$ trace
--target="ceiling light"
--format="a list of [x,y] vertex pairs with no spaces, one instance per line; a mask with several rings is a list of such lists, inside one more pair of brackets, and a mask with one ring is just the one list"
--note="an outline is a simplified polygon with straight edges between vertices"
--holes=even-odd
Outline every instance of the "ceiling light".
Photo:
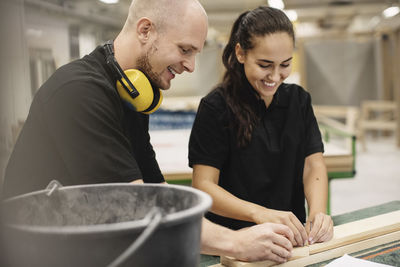
[[290,20],[291,21],[293,22],[297,20],[298,16],[297,12],[294,10],[284,10],[285,13]]
[[384,17],[387,18],[392,17],[396,15],[400,12],[400,8],[396,6],[391,6],[393,7],[386,8],[383,12]]
[[268,4],[269,6],[274,8],[281,9],[281,10],[284,9],[284,4],[282,0],[268,0]]
[[373,28],[379,24],[380,20],[379,16],[375,16],[369,21],[369,25],[372,29]]
[[98,0],[101,2],[108,4],[114,4],[119,2],[119,0]]

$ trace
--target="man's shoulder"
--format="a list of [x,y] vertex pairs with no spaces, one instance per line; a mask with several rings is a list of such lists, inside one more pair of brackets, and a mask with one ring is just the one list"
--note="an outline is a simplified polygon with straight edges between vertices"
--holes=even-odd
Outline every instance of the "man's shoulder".
[[77,96],[92,95],[102,95],[107,91],[114,92],[114,87],[106,76],[106,73],[102,67],[84,57],[84,58],[73,61],[59,68],[55,72],[41,87],[38,91],[37,95],[41,100],[43,102],[47,102],[56,97],[61,95],[63,96],[72,94]]

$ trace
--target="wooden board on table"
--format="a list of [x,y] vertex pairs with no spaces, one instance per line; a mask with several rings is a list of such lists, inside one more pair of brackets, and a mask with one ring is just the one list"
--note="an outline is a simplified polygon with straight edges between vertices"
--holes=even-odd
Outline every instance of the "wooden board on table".
[[[271,266],[276,265],[276,262],[268,260],[264,261],[252,262],[247,262],[237,261],[236,259],[229,257],[225,256],[221,256],[220,259],[221,264],[231,267],[245,267],[249,266],[254,267],[267,267]],[[305,247],[301,247],[297,248],[292,251],[292,256],[289,260],[294,260],[300,258],[309,256],[309,249],[306,245]]]
[[[364,219],[340,225],[334,227],[334,237],[329,242],[314,244],[306,247],[302,247],[293,249],[293,255],[298,255],[297,259],[291,259],[286,263],[279,266],[302,266],[320,261],[325,259],[326,260],[344,255],[346,253],[351,253],[363,249],[378,245],[379,242],[391,242],[387,239],[400,238],[400,210]],[[242,262],[234,259],[221,256],[221,265],[229,267],[263,267],[274,266],[275,263],[271,261],[253,262]],[[308,263],[301,265],[303,261]],[[309,252],[309,257],[305,251]],[[303,257],[300,256],[303,253]]]
[[[325,261],[339,257],[343,256],[344,254],[348,254],[372,248],[380,245],[389,243],[400,240],[400,231],[396,231],[391,233],[375,237],[361,241],[339,247],[329,250],[314,254],[307,257],[300,258],[286,262],[286,263],[274,265],[264,265],[266,266],[258,265],[252,265],[255,263],[245,263],[248,265],[236,265],[236,266],[254,267],[255,266],[266,267],[270,266],[279,267],[300,267]],[[220,263],[209,267],[230,267],[235,265],[231,265],[227,264]]]
[[340,225],[334,227],[334,236],[331,240],[327,242],[314,244],[309,246],[310,250],[310,254],[314,254],[323,251],[352,243],[393,232],[400,230],[400,210],[392,212],[372,217],[356,221]]

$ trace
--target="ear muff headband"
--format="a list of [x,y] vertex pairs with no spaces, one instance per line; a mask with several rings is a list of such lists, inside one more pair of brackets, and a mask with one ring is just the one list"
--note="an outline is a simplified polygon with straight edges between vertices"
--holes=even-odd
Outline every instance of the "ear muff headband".
[[144,73],[139,70],[134,69],[130,69],[123,71],[114,56],[113,45],[113,41],[107,41],[104,46],[106,53],[106,62],[115,73],[117,80],[116,87],[121,98],[128,106],[136,111],[141,112],[146,114],[150,114],[160,107],[163,98],[162,93],[158,88],[153,87]]

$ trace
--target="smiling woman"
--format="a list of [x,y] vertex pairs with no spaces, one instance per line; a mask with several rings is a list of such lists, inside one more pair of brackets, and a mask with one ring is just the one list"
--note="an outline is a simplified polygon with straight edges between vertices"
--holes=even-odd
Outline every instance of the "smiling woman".
[[[286,224],[293,231],[294,237],[291,241],[294,246],[302,246],[307,243],[322,242],[331,239],[333,234],[333,225],[330,216],[326,215],[327,189],[328,182],[326,169],[322,156],[324,150],[318,126],[312,108],[310,95],[298,85],[283,83],[291,71],[295,37],[292,23],[281,10],[264,6],[242,13],[233,25],[231,35],[222,57],[226,70],[222,83],[201,100],[191,134],[189,145],[189,164],[193,169],[193,186],[210,194],[213,198],[213,205],[211,211],[206,217],[215,222],[233,229],[239,229],[266,222]],[[305,206],[306,197],[310,215],[306,219]]]
[[291,71],[291,63],[293,51],[293,39],[286,33],[280,32],[278,33],[270,34],[259,37],[254,37],[254,48],[248,51],[241,48],[240,43],[236,44],[235,50],[238,61],[243,65],[246,77],[250,84],[264,101],[267,107],[271,104],[274,95],[281,84],[289,75]]

